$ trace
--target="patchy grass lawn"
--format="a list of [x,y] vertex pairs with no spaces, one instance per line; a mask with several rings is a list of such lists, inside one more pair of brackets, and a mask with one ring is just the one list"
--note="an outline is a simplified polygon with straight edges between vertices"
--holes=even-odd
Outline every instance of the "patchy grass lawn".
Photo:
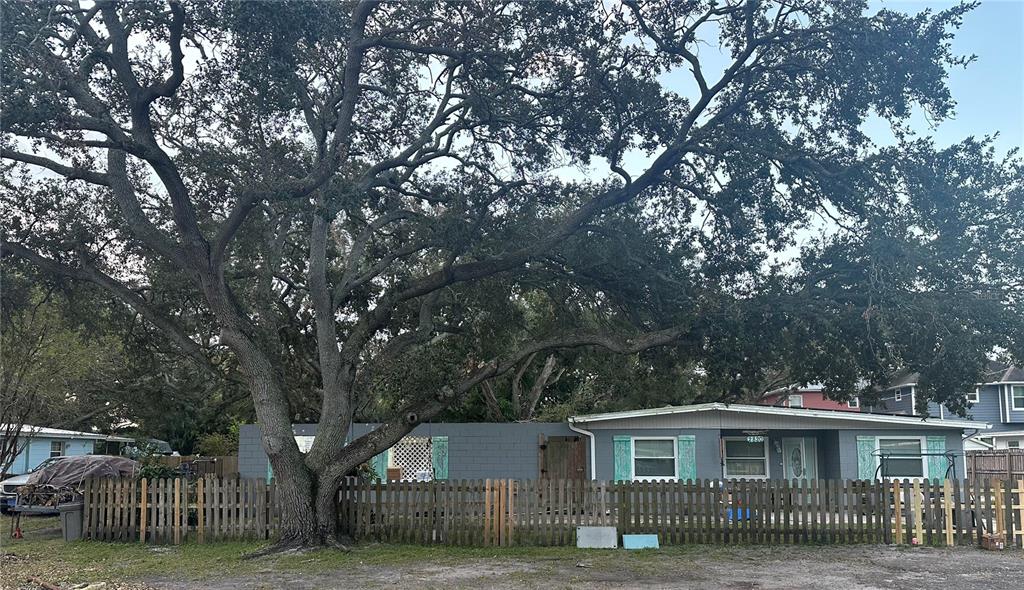
[[328,550],[245,561],[242,556],[263,546],[256,542],[227,542],[202,545],[146,546],[136,543],[62,542],[57,517],[22,518],[24,540],[9,539],[10,518],[0,519],[0,588],[40,590],[25,580],[32,575],[65,588],[90,581],[107,581],[107,590],[140,589],[181,590],[191,588],[222,590],[241,588],[268,589],[389,588],[401,581],[406,587],[454,590],[461,588],[658,588],[743,589],[801,588],[826,590],[891,588],[926,589],[945,587],[973,590],[1019,587],[1024,575],[1024,553],[1018,550],[996,553],[970,549],[899,548],[880,546],[682,546],[653,551],[610,551],[528,547],[498,549],[435,547],[368,544],[347,552]]
[[[223,542],[204,544],[186,543],[179,546],[147,545],[136,543],[110,543],[86,541],[66,543],[61,540],[58,517],[23,517],[21,521],[24,538],[16,541],[9,538],[10,517],[3,517],[0,545],[3,555],[0,576],[4,588],[17,588],[30,576],[59,584],[74,584],[97,581],[122,582],[153,580],[212,582],[230,572],[232,576],[257,576],[270,572],[289,574],[320,574],[357,568],[389,570],[427,562],[439,567],[456,566],[481,560],[513,561],[522,560],[535,565],[572,562],[594,568],[595,553],[570,547],[521,547],[500,549],[371,544],[358,546],[349,552],[326,550],[248,560],[243,556],[264,546],[265,542],[245,541]],[[644,551],[624,555],[615,565],[620,568],[640,569],[656,554]],[[694,546],[671,549],[674,554],[681,555],[694,551]]]

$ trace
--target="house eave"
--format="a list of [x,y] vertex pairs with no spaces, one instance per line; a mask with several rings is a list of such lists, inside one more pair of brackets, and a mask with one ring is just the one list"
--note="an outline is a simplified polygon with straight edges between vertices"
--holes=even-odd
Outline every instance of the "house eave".
[[589,423],[633,418],[714,411],[799,417],[805,417],[844,421],[907,425],[920,425],[934,427],[960,429],[971,428],[981,430],[991,429],[991,423],[963,420],[940,419],[936,420],[911,416],[900,416],[853,412],[739,404],[708,403],[689,406],[670,406],[661,408],[576,416],[568,418],[571,423]]

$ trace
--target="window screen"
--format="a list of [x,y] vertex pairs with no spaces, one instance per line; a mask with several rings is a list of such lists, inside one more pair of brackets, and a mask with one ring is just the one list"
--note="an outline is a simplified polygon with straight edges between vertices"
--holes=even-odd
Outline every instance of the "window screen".
[[882,464],[882,475],[886,477],[912,478],[924,476],[921,442],[919,439],[884,439],[879,439],[880,460]]
[[634,439],[634,478],[672,479],[676,477],[675,440],[647,439]]
[[766,446],[764,442],[751,442],[744,440],[725,440],[725,477],[767,477]]

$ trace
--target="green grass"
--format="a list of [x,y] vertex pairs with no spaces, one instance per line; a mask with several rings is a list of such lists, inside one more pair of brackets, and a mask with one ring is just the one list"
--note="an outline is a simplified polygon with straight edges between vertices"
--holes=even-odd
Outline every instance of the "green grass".
[[11,518],[4,517],[1,521],[3,538],[0,542],[2,552],[16,557],[4,561],[5,575],[16,579],[35,575],[56,583],[114,580],[130,581],[142,578],[208,579],[226,575],[239,576],[273,571],[314,573],[345,569],[355,566],[400,566],[404,564],[429,563],[436,565],[452,565],[480,560],[495,561],[527,561],[539,570],[583,562],[590,568],[641,572],[652,562],[677,559],[691,552],[707,550],[693,547],[672,547],[657,551],[616,552],[616,559],[605,559],[608,551],[579,549],[572,547],[527,547],[493,548],[368,544],[358,545],[351,551],[324,550],[247,560],[244,555],[265,546],[266,542],[244,541],[221,542],[204,544],[188,543],[176,546],[84,541],[65,543],[60,539],[59,520],[55,517],[24,517],[21,521],[25,539],[12,540],[7,536]]
[[25,539],[15,540],[8,539],[10,518],[0,519],[0,550],[10,556],[0,561],[0,572],[3,579],[23,579],[33,575],[58,584],[98,581],[137,581],[141,579],[210,580],[230,576],[257,576],[268,573],[315,574],[364,568],[388,570],[423,566],[474,566],[478,564],[499,565],[517,563],[530,565],[525,571],[508,574],[524,581],[541,579],[565,581],[566,576],[587,575],[575,565],[580,564],[588,571],[627,579],[640,578],[653,572],[681,572],[696,560],[741,563],[768,558],[794,550],[792,546],[762,547],[739,545],[666,546],[660,550],[625,551],[583,550],[572,547],[513,547],[499,548],[398,545],[369,543],[357,545],[349,552],[326,550],[281,555],[252,560],[243,559],[245,555],[265,546],[267,542],[235,541],[203,544],[187,543],[179,546],[87,541],[63,543],[57,517],[23,517],[22,523]]

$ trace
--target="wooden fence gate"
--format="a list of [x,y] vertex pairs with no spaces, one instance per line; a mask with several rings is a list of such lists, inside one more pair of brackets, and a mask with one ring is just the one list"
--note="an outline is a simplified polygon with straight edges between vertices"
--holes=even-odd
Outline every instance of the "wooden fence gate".
[[583,479],[587,478],[586,467],[586,448],[581,436],[551,436],[539,435],[539,479]]

